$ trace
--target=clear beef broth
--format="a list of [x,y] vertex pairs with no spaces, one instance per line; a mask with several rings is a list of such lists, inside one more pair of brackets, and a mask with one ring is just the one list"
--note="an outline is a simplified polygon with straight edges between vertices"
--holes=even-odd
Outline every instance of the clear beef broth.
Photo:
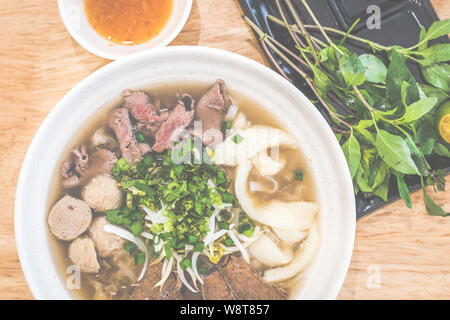
[[[275,198],[287,201],[298,200],[315,201],[315,194],[313,180],[309,174],[307,163],[299,150],[281,147],[280,152],[280,158],[288,159],[285,168],[274,177],[280,185],[280,190],[272,194],[257,192],[252,192],[254,203],[263,206],[265,202]],[[81,198],[81,190],[82,186],[67,190],[62,187],[59,169],[64,160],[68,158],[72,149],[82,144],[90,145],[90,138],[97,129],[102,128],[112,134],[106,123],[106,118],[109,112],[123,104],[121,97],[103,108],[101,112],[93,116],[91,120],[80,127],[79,133],[67,147],[60,159],[60,164],[53,178],[53,189],[49,201],[48,212],[55,203],[65,195],[70,195],[77,198]],[[160,99],[164,105],[172,106],[176,103],[178,94],[189,93],[197,102],[211,84],[199,83],[177,83],[173,84],[166,84],[149,88],[132,88],[136,89],[143,89],[153,100]],[[229,91],[234,103],[246,116],[252,124],[266,125],[278,128],[283,128],[271,113],[266,111],[251,99],[242,95],[238,92]],[[66,271],[71,264],[68,257],[68,247],[70,242],[60,241],[49,231],[54,255],[54,259],[60,270],[61,279],[65,282],[71,274]],[[98,275],[81,274],[81,288],[71,290],[74,297],[80,299],[93,299],[95,291],[90,281],[101,279],[107,286],[108,274],[102,267]],[[134,286],[123,286],[112,299],[127,299],[131,294]],[[186,299],[200,299],[202,295],[191,293],[182,286],[182,291]],[[299,182],[294,179],[292,172],[300,168],[303,172],[303,181]],[[254,169],[250,174],[249,181],[258,180],[257,174]],[[230,177],[234,177],[234,170],[230,168],[225,168]],[[101,266],[110,263],[110,260],[100,261]]]

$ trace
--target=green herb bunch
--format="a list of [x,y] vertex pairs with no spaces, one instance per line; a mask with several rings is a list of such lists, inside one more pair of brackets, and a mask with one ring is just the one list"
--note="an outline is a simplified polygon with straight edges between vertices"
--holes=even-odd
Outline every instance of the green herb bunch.
[[[445,216],[449,215],[428,196],[426,189],[427,184],[433,186],[435,191],[444,191],[446,171],[433,169],[426,158],[433,153],[450,159],[450,146],[440,137],[435,128],[434,113],[438,105],[449,98],[450,86],[450,43],[440,43],[429,46],[429,42],[450,33],[450,20],[434,22],[428,30],[422,28],[418,44],[409,48],[394,46],[388,47],[351,35],[351,31],[360,22],[358,21],[346,32],[321,26],[305,0],[300,0],[316,25],[306,25],[302,23],[290,0],[284,1],[296,23],[289,24],[279,0],[276,0],[282,20],[270,15],[268,19],[286,28],[296,45],[299,53],[294,53],[276,40],[263,32],[249,19],[244,18],[260,37],[261,45],[279,72],[288,79],[284,72],[277,64],[269,48],[305,79],[307,83],[318,99],[316,103],[328,113],[332,122],[332,128],[341,144],[354,182],[355,193],[361,192],[365,197],[377,196],[387,202],[390,182],[395,179],[399,193],[408,207],[412,206],[409,190],[405,181],[405,176],[418,176],[421,182],[426,208],[430,215]],[[347,39],[367,44],[371,52],[359,56],[343,45]],[[419,84],[411,73],[406,64],[407,60],[418,63],[428,84]],[[389,62],[386,66],[375,54],[378,50],[384,52]],[[331,41],[328,32],[342,37],[339,41]],[[321,32],[321,39],[312,35],[311,30]],[[337,106],[343,111],[338,113]]]

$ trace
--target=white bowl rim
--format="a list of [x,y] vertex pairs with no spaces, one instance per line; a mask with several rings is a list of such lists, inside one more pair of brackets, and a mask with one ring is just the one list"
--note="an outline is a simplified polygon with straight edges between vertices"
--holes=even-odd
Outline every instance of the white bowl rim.
[[[134,54],[135,53],[127,54],[120,54],[112,53],[106,50],[101,49],[91,45],[82,35],[77,33],[72,29],[72,25],[64,18],[65,16],[62,12],[62,7],[64,0],[58,0],[58,8],[61,19],[63,22],[65,27],[74,40],[80,44],[83,48],[92,53],[98,56],[111,60],[116,60],[122,57]],[[165,47],[169,45],[179,34],[182,30],[186,23],[190,15],[191,9],[192,11],[193,0],[186,0],[186,5],[183,12],[182,18],[178,22],[176,26],[170,35],[163,40],[152,48],[144,48],[138,52],[147,50],[151,50],[157,48]],[[145,44],[145,42],[139,45]],[[114,44],[120,46],[122,45]]]
[[[26,279],[34,297],[37,299],[46,299],[39,290],[38,281],[33,276],[32,266],[28,263],[28,259],[25,251],[26,235],[23,231],[24,227],[21,217],[26,213],[22,211],[22,206],[21,202],[25,200],[25,195],[21,194],[21,190],[27,181],[26,172],[30,170],[33,164],[31,160],[34,153],[38,152],[36,149],[46,130],[59,113],[63,111],[66,103],[78,95],[105,74],[136,59],[150,55],[157,55],[162,53],[178,51],[186,54],[191,53],[202,53],[210,55],[221,56],[229,58],[244,64],[249,64],[252,68],[256,68],[260,72],[275,78],[284,87],[288,87],[297,91],[299,96],[303,97],[309,101],[309,99],[291,83],[271,69],[249,58],[224,50],[206,47],[196,46],[172,46],[138,52],[118,60],[112,62],[102,67],[89,75],[72,88],[56,105],[45,118],[34,137],[25,156],[19,176],[17,186],[15,198],[15,213],[14,218],[16,245],[20,262]],[[345,192],[341,197],[346,201],[350,212],[348,213],[349,217],[348,233],[344,238],[346,250],[341,258],[339,273],[332,287],[327,288],[327,295],[326,299],[335,299],[337,296],[342,286],[349,267],[352,255],[354,244],[356,224],[356,211],[353,193]],[[346,171],[342,173],[344,178],[344,188],[353,190],[352,180],[347,165],[346,161],[338,142],[334,138],[335,144],[334,148],[337,150],[335,161],[344,169],[344,164]],[[316,117],[318,121],[322,122],[330,133],[334,136],[332,131],[323,117],[310,101],[312,116]]]

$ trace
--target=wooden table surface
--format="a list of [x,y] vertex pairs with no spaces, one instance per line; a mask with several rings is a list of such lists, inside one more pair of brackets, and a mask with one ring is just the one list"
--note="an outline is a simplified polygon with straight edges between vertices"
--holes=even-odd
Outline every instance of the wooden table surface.
[[[0,5],[0,106],[1,114],[0,135],[0,299],[33,299],[22,272],[17,255],[14,234],[14,197],[18,175],[27,149],[34,135],[44,118],[69,89],[92,72],[109,62],[86,51],[74,41],[64,27],[58,13],[57,0],[1,0]],[[407,209],[402,202],[397,202],[380,210],[369,216],[358,221],[354,252],[350,268],[339,297],[343,299],[450,299],[450,218],[432,217],[426,215],[420,192],[413,196],[414,205],[412,210]],[[237,0],[195,0],[191,15],[183,31],[172,45],[197,45],[214,47],[229,50],[267,64],[253,35],[241,19],[241,13]],[[450,18],[450,8],[448,0],[432,0],[433,4],[441,19]],[[434,196],[435,201],[450,211],[450,191]]]

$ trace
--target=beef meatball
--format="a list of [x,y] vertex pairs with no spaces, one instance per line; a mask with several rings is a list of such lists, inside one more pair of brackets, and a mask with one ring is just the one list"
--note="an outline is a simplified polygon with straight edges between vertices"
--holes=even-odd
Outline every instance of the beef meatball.
[[94,242],[87,236],[83,236],[78,238],[71,242],[68,249],[69,257],[73,264],[79,268],[81,272],[90,273],[96,273],[99,271],[100,267],[94,245]]
[[54,235],[61,240],[69,241],[78,237],[87,230],[92,220],[92,213],[88,204],[82,200],[66,195],[56,203],[51,210],[48,217],[48,223],[51,230]]
[[94,177],[86,184],[82,190],[82,197],[85,202],[93,209],[98,212],[105,212],[109,210],[116,209],[121,205],[123,196],[121,191],[117,185],[115,180],[110,176],[102,174]]
[[89,235],[93,240],[98,254],[102,257],[110,257],[114,255],[117,251],[123,248],[125,240],[117,235],[110,233],[104,231],[104,226],[109,224],[106,217],[102,216],[95,219],[92,224],[89,230]]

